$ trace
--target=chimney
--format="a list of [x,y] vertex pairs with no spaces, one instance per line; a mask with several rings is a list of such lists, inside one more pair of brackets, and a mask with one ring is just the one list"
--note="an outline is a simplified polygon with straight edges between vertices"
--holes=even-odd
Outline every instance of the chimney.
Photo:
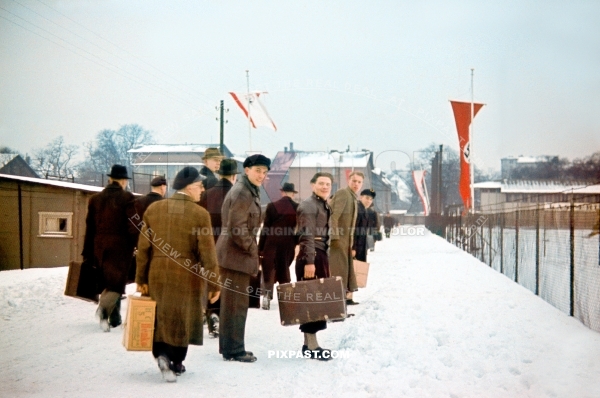
[[294,142],[290,142],[290,152],[294,152],[293,143]]
[[286,145],[284,148],[284,153],[287,153],[288,152],[288,148]]

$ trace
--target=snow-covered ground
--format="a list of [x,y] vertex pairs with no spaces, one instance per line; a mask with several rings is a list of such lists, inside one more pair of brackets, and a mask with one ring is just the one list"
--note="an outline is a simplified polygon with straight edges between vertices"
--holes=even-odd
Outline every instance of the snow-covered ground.
[[439,237],[428,234],[424,236],[395,236],[378,243],[375,252],[369,254],[371,269],[367,288],[354,295],[360,305],[348,308],[357,315],[342,322],[329,324],[326,331],[319,333],[321,346],[342,351],[349,358],[322,362],[300,358],[268,358],[269,350],[300,350],[303,338],[297,327],[280,326],[277,302],[272,303],[271,311],[250,309],[246,332],[247,349],[253,351],[259,361],[249,364],[223,361],[218,353],[218,341],[205,336],[205,346],[191,346],[185,363],[188,370],[174,383],[164,383],[150,352],[128,352],[121,346],[122,328],[103,333],[94,319],[95,305],[62,295],[68,269],[64,268],[0,272],[0,390],[2,396],[74,396],[157,397],[167,396],[252,397],[280,396],[291,397],[324,396],[490,397],[600,397],[600,335]]

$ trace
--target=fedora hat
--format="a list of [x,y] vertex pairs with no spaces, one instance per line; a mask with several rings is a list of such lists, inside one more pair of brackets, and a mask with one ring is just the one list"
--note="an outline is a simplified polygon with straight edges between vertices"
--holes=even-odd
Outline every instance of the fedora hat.
[[217,158],[222,158],[224,157],[222,153],[220,152],[218,148],[207,148],[205,151],[203,156],[202,159]]
[[280,191],[297,193],[299,192],[295,190],[295,187],[293,183],[284,183],[282,187],[281,189],[280,187]]
[[233,159],[223,159],[220,164],[220,167],[217,173],[222,176],[224,175],[228,176],[232,175],[239,174],[237,163],[238,162]]
[[130,177],[128,177],[127,169],[125,166],[116,164],[111,167],[111,172],[106,175],[114,179],[130,179]]

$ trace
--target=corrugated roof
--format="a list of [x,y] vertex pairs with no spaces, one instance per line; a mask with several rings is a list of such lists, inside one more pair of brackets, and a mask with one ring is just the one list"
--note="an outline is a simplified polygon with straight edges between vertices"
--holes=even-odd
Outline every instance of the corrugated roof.
[[74,189],[87,191],[92,192],[99,192],[103,190],[103,187],[92,186],[88,185],[81,184],[62,181],[52,180],[11,175],[4,174],[0,174],[0,178],[2,178],[10,180],[14,180],[33,183],[52,186]]

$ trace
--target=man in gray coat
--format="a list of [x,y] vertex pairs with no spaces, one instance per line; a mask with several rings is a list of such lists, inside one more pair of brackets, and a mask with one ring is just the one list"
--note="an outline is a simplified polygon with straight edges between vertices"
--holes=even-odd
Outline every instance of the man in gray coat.
[[364,175],[360,172],[352,172],[348,178],[348,187],[338,190],[333,197],[330,204],[333,212],[331,218],[331,224],[332,232],[331,236],[330,263],[331,276],[341,276],[347,293],[346,297],[348,305],[354,305],[359,303],[353,302],[352,293],[357,290],[357,284],[353,264],[353,258],[355,254],[352,249],[354,228],[356,223],[357,213],[357,193],[361,190],[364,178]]
[[250,286],[250,277],[258,275],[259,267],[258,245],[256,240],[260,226],[261,218],[260,195],[259,188],[266,177],[271,161],[263,155],[257,154],[247,158],[243,164],[245,174],[238,180],[225,197],[222,208],[222,226],[221,235],[217,242],[217,251],[220,268],[220,274],[224,283],[221,290],[221,302],[219,332],[219,351],[225,360],[245,362],[254,362],[257,358],[250,352],[245,350],[245,327],[249,303],[249,294],[253,293]]

